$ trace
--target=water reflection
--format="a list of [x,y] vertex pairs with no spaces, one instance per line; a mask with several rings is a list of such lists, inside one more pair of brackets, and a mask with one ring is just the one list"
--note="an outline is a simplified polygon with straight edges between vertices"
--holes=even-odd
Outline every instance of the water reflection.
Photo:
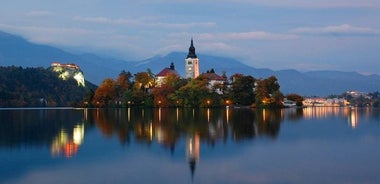
[[54,137],[52,141],[50,151],[51,149],[51,155],[54,157],[58,157],[63,155],[67,158],[69,158],[77,154],[78,152],[79,147],[82,143],[84,138],[84,124],[82,123],[83,124],[78,124],[74,126],[72,133],[69,132],[64,129],[61,129],[61,130],[55,138]]
[[370,117],[374,114],[377,114],[379,111],[379,109],[371,108],[346,107],[339,108],[333,107],[322,107],[320,108],[306,108],[302,109],[302,112],[299,117],[307,119],[319,119],[331,117],[335,117],[347,119],[348,125],[352,128],[354,129],[359,125],[361,117],[363,119],[373,118],[380,119],[374,115],[374,117]]
[[282,120],[296,121],[300,119],[318,119],[330,117],[347,119],[349,126],[357,128],[363,118],[380,118],[375,115],[380,110],[368,108],[361,109],[355,108],[317,107],[315,108],[301,108],[273,110],[232,109],[228,108],[222,109],[185,109],[177,108],[135,109],[131,108],[123,109],[96,109],[48,110],[44,109],[20,110],[0,110],[0,147],[12,147],[43,145],[50,147],[52,156],[73,156],[77,151],[79,146],[83,143],[86,129],[90,128],[95,126],[106,138],[116,135],[121,144],[128,144],[132,141],[143,144],[149,144],[154,141],[163,145],[173,151],[181,138],[196,137],[203,143],[210,145],[223,144],[230,140],[236,142],[262,136],[276,139],[279,133]]
[[357,127],[359,122],[358,119],[358,109],[356,108],[351,108],[349,112],[350,116],[348,116],[348,121],[349,125],[353,128],[356,128]]
[[196,164],[199,159],[200,155],[200,139],[198,134],[188,135],[186,142],[186,154],[188,162],[189,162],[192,179],[194,176]]
[[87,121],[86,111],[81,110],[43,109],[21,109],[17,110],[0,110],[0,117],[1,121],[0,126],[0,147],[16,148],[25,147],[46,147],[50,148],[51,155],[55,157],[60,156],[70,157],[74,155],[78,152],[79,146],[83,143],[86,126],[85,122]]
[[224,142],[228,139],[236,141],[253,138],[257,136],[267,136],[275,138],[278,135],[282,119],[281,110],[264,110],[259,112],[249,109],[241,109],[237,110],[225,109],[172,109],[168,108],[146,109],[131,109],[97,109],[92,111],[96,127],[107,137],[108,137],[116,134],[122,144],[128,144],[132,138],[140,143],[148,143],[155,141],[168,147],[174,150],[176,142],[182,137],[198,135],[201,141],[210,144],[214,144],[218,142]]
[[[236,145],[248,146],[250,142],[269,139],[271,143],[279,143],[287,133],[302,135],[319,133],[316,137],[321,137],[320,133],[326,133],[325,138],[331,135],[337,135],[340,129],[345,128],[359,133],[364,132],[362,128],[369,121],[380,122],[379,109],[363,108],[342,108],[316,107],[314,108],[294,108],[273,110],[265,109],[260,110],[227,108],[221,109],[206,108],[202,109],[163,108],[149,109],[128,108],[124,109],[58,109],[0,110],[0,151],[11,154],[21,148],[30,155],[28,150],[37,148],[47,153],[42,155],[52,160],[72,160],[77,162],[84,158],[88,159],[103,151],[114,157],[115,147],[108,145],[115,143],[117,147],[138,149],[132,145],[147,145],[151,148],[157,145],[174,157],[180,154],[180,162],[186,165],[186,174],[194,178],[196,171],[206,168],[210,169],[210,161],[204,158],[210,157],[206,150],[223,148],[236,149]],[[299,141],[294,144],[275,144],[282,147],[272,150],[270,146],[258,149],[246,155],[256,154],[255,158],[266,153],[278,153],[292,155],[288,153],[290,145],[299,150],[307,147],[303,162],[298,162],[300,158],[294,153],[294,161],[299,164],[308,163],[311,159],[309,148],[315,150],[324,150],[322,156],[330,155],[329,149],[335,148],[334,140],[331,147],[322,147],[327,144],[323,142],[321,149],[314,147],[318,141],[314,140],[307,142],[310,137],[304,141]],[[369,134],[362,140],[373,142],[378,140],[375,134]],[[16,169],[28,171],[22,164]],[[256,169],[251,163],[246,171]],[[334,123],[341,124],[344,126],[326,126]],[[95,148],[89,151],[88,141]],[[312,129],[301,129],[312,124]],[[328,119],[328,121],[313,121],[320,119]],[[148,149],[156,154],[157,149]],[[2,173],[7,171],[7,167],[3,167]],[[349,141],[339,144],[345,146]],[[107,138],[116,138],[107,142]],[[228,154],[219,153],[222,157]],[[245,163],[235,163],[240,166]],[[34,165],[43,164],[43,161]],[[37,158],[35,162],[42,161]],[[340,159],[345,157],[335,156]],[[99,151],[99,147],[105,150]],[[324,157],[318,161],[324,161]],[[351,148],[356,146],[347,145]],[[324,125],[319,129],[319,125]]]

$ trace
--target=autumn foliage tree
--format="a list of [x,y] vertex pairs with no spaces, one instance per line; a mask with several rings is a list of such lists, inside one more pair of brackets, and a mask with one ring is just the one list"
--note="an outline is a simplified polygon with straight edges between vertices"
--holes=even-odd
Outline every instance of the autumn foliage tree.
[[280,86],[276,77],[274,76],[270,76],[269,78],[263,79],[257,81],[256,92],[256,105],[258,106],[277,107],[282,106],[283,96],[283,95],[280,90]]
[[163,84],[159,87],[155,87],[152,92],[154,97],[154,102],[155,106],[164,107],[174,106],[175,105],[175,101],[171,101],[173,100],[167,97],[170,95],[175,93],[175,89],[170,85],[168,84]]
[[152,93],[154,97],[154,104],[155,106],[164,107],[177,106],[179,105],[179,101],[175,93],[176,89],[177,90],[185,84],[180,78],[180,77],[174,74],[168,74],[165,79],[163,83],[159,86],[157,86],[153,89]]
[[131,93],[132,83],[131,81],[132,75],[130,72],[126,72],[124,69],[119,75],[116,81],[116,87],[115,87],[117,98],[116,96],[117,100],[121,103],[118,105],[127,106],[128,104],[127,102],[131,100]]
[[206,101],[209,90],[207,86],[208,81],[203,78],[197,78],[191,80],[184,86],[180,88],[177,92],[177,97],[180,102],[183,106],[192,107],[199,107],[203,104],[204,106],[207,102]]
[[116,81],[110,78],[106,78],[96,90],[94,96],[92,104],[98,107],[108,107],[113,100],[115,100],[116,95],[115,91],[116,92],[115,88],[116,86]]
[[116,82],[119,87],[119,91],[117,91],[121,94],[123,93],[131,87],[131,82],[132,74],[130,72],[126,72],[124,69],[119,75]]
[[134,75],[134,83],[132,93],[133,104],[136,105],[153,106],[153,97],[150,92],[151,89],[155,86],[154,81],[154,76],[150,69],[149,69],[145,72],[139,72],[135,74]]
[[148,90],[154,86],[154,76],[152,72],[149,69],[145,72],[139,72],[135,74],[134,75],[134,80],[135,78],[134,84],[134,88],[137,90],[142,90],[144,92],[148,92]]
[[[236,74],[231,77],[231,82],[227,80],[227,76],[223,75],[225,83],[215,83],[210,86],[210,79],[205,75],[201,75],[194,79],[182,79],[176,74],[168,74],[163,81],[157,85],[153,74],[149,69],[144,72],[139,72],[133,75],[129,72],[122,71],[116,79],[105,79],[95,92],[92,102],[96,107],[129,107],[133,106],[156,107],[213,107],[228,105],[236,105],[249,106],[254,105],[258,106],[277,107],[282,105],[283,96],[280,90],[280,86],[275,75],[265,79],[256,79],[249,75]],[[211,70],[212,73],[216,71]]]

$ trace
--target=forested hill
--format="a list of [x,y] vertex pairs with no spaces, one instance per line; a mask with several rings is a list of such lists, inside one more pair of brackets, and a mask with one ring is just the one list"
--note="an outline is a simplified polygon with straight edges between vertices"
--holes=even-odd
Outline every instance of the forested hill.
[[71,106],[83,100],[86,95],[92,90],[96,89],[96,86],[86,81],[86,87],[79,87],[74,79],[63,80],[59,78],[57,73],[51,70],[40,67],[38,68],[26,68],[11,66],[7,67],[0,67],[0,107],[34,107],[49,106],[53,107],[60,106]]

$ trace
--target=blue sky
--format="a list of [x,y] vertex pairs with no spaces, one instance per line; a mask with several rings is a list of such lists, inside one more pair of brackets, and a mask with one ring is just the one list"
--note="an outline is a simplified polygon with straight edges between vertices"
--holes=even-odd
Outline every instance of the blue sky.
[[141,0],[137,1],[113,0],[67,0],[63,1],[51,0],[2,0],[0,8],[0,30],[22,36],[33,42],[52,45],[72,51],[93,52],[129,60],[145,59],[157,55],[164,55],[173,51],[187,52],[192,36],[198,54],[208,54],[222,56],[234,57],[251,66],[259,68],[268,68],[276,70],[285,69],[296,69],[301,71],[326,70],[355,71],[366,74],[380,74],[380,0],[217,0],[204,0],[200,1],[184,0]]

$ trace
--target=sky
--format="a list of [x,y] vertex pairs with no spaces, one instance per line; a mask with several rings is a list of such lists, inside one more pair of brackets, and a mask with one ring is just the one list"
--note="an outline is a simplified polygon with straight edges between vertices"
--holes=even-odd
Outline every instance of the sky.
[[193,38],[197,54],[204,54],[236,58],[244,63],[257,68],[267,68],[275,70],[294,69],[301,71],[326,70],[355,71],[364,74],[380,74],[380,0],[204,0],[200,1],[188,0],[68,0],[61,1],[53,0],[1,0],[0,13],[0,30],[21,36],[35,43],[52,45],[69,51],[82,52],[90,52],[127,60],[142,60],[158,55],[164,55],[174,51],[187,52],[190,44],[190,39]]

